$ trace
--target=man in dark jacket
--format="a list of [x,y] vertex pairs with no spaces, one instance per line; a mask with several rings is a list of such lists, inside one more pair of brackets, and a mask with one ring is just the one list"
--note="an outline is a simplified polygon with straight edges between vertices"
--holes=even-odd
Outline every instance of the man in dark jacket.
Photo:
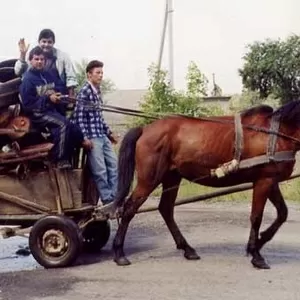
[[44,128],[46,127],[50,130],[54,145],[51,154],[52,161],[57,164],[57,168],[70,168],[70,158],[75,146],[81,144],[85,147],[84,139],[79,127],[74,124],[70,123],[68,119],[59,112],[59,105],[61,105],[61,86],[53,76],[48,72],[44,71],[45,61],[43,50],[38,46],[31,50],[29,55],[30,67],[24,75],[20,89],[20,94],[24,111],[30,118],[34,125],[40,128]]
[[[44,29],[39,33],[38,40],[39,46],[43,49],[45,56],[45,70],[49,71],[63,86],[65,89],[65,93],[71,97],[75,97],[75,93],[74,89],[78,84],[76,77],[75,70],[70,58],[69,55],[58,49],[54,47],[56,41],[54,32],[50,29]],[[22,76],[29,66],[27,53],[28,51],[29,45],[26,44],[24,39],[20,39],[19,44],[20,55],[20,59],[16,62],[15,67],[15,74],[18,76]]]

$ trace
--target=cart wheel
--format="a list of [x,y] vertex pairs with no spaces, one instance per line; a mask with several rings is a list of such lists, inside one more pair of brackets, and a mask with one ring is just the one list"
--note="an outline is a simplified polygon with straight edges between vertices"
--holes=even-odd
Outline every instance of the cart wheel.
[[38,220],[34,225],[29,236],[29,247],[33,256],[37,262],[46,268],[56,268],[69,266],[75,261],[78,256],[81,249],[81,241],[79,228],[76,223],[71,220],[71,219],[64,216],[47,216]]
[[83,251],[91,253],[95,253],[98,252],[105,246],[109,239],[111,230],[111,222],[108,220],[104,221],[93,221],[88,224],[84,229],[82,233],[83,239]]

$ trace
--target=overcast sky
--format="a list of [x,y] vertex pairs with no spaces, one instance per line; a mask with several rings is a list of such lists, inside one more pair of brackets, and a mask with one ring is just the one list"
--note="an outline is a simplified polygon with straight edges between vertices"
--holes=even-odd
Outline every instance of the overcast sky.
[[[39,31],[45,27],[53,29],[56,35],[56,46],[70,55],[73,60],[90,59],[99,59],[105,62],[105,75],[113,80],[119,89],[146,88],[148,83],[147,68],[152,62],[157,62],[164,14],[164,0],[88,0],[84,1],[76,0],[51,0],[47,1],[35,0],[10,0],[1,2],[1,16],[0,20],[1,36],[0,59],[18,56],[17,42],[20,37],[24,37],[33,47],[36,43]],[[300,0],[174,0],[174,74],[176,88],[184,88],[186,71],[189,61],[194,60],[210,80],[214,71],[218,83],[227,95],[241,90],[241,80],[237,72],[238,68],[242,66],[242,58],[247,43],[268,38],[284,38],[292,33],[300,34]],[[164,59],[164,67],[168,67],[168,45],[166,40]]]

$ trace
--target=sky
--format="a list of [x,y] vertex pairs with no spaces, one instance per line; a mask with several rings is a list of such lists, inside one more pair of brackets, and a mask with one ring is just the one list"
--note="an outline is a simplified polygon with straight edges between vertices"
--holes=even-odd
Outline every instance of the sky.
[[[111,79],[119,89],[144,89],[149,84],[147,70],[151,63],[157,63],[163,24],[165,0],[88,0],[84,1],[58,0],[43,1],[39,0],[10,0],[1,2],[1,16],[0,21],[1,35],[0,60],[18,57],[19,53],[17,45],[19,38],[23,37],[34,47],[37,43],[37,37],[42,28],[51,28],[56,34],[56,47],[69,54],[73,61],[97,59],[104,61],[105,76]],[[184,89],[186,72],[190,61],[195,61],[202,72],[212,81],[212,73],[215,73],[217,83],[226,95],[240,92],[242,87],[241,79],[238,74],[238,70],[243,64],[242,58],[246,51],[246,45],[255,41],[262,41],[267,38],[285,38],[292,34],[300,34],[300,0],[173,0],[174,9],[173,17],[174,84],[176,89]],[[168,54],[168,41],[166,37],[163,65],[165,69],[169,69]]]

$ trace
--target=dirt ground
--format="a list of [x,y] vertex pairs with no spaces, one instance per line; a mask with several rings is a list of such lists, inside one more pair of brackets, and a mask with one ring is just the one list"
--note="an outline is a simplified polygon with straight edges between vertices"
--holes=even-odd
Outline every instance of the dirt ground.
[[[187,239],[196,249],[201,257],[200,261],[188,261],[183,258],[181,251],[175,249],[173,241],[159,214],[155,212],[138,215],[133,221],[128,233],[125,250],[133,265],[118,268],[112,260],[111,239],[100,255],[80,258],[74,267],[56,270],[46,270],[36,264],[32,257],[15,257],[15,251],[19,244],[25,244],[24,240],[17,239],[0,240],[0,300],[63,300],[121,299],[128,300],[167,299],[235,300],[240,299],[263,300],[293,300],[300,299],[300,205],[289,203],[289,216],[288,221],[269,244],[261,251],[271,266],[271,270],[257,270],[252,267],[250,260],[245,254],[245,245],[248,240],[250,203],[242,202],[237,203],[227,202],[220,203],[207,202],[176,207],[176,218],[183,233]],[[271,223],[276,213],[269,204],[266,208],[263,228]],[[114,221],[112,239],[115,232],[116,223]]]

